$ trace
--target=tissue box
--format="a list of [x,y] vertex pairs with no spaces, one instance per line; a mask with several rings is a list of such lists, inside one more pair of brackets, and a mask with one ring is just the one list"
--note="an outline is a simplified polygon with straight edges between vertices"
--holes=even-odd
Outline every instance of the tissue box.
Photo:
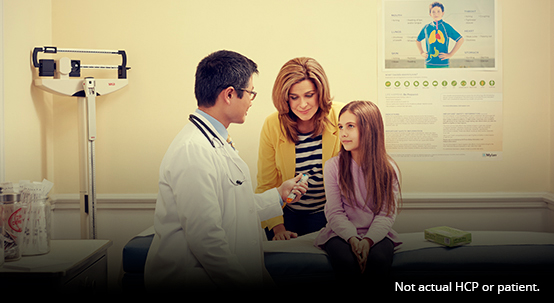
[[457,229],[446,226],[442,226],[426,229],[424,230],[425,239],[430,241],[450,247],[462,245],[466,244],[471,243],[471,233]]

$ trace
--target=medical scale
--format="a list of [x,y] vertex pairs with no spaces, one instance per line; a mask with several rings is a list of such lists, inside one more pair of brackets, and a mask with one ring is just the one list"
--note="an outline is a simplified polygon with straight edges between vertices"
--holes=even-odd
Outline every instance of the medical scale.
[[[32,56],[32,60],[34,67],[39,69],[39,78],[34,79],[35,86],[48,92],[60,95],[77,97],[78,106],[79,162],[81,238],[86,239],[97,239],[96,206],[95,142],[97,138],[96,129],[96,97],[114,92],[128,85],[127,72],[130,68],[126,66],[127,58],[124,50],[104,50],[59,48],[51,46],[35,47]],[[80,61],[64,57],[56,59],[38,59],[38,53],[52,54],[65,53],[104,54],[121,56],[122,61],[121,65],[93,65],[85,64]],[[117,79],[96,79],[92,77],[80,78],[82,69],[111,70],[117,70]]]

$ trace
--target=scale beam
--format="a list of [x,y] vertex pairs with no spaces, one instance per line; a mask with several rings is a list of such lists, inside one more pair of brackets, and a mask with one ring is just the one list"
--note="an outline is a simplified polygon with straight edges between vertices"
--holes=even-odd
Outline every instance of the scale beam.
[[[96,128],[96,97],[114,92],[128,85],[126,70],[131,69],[125,65],[127,60],[125,51],[74,49],[65,49],[53,47],[35,47],[32,57],[34,67],[39,68],[39,78],[33,80],[36,87],[54,94],[77,97],[78,105],[79,125],[78,129],[79,137],[79,160],[81,235],[82,239],[97,239],[96,211],[96,182],[95,143],[97,139]],[[112,54],[122,55],[122,65],[90,65],[81,64],[80,60],[72,60],[66,57],[55,60],[51,59],[37,59],[38,52],[51,53],[83,53]],[[118,69],[118,79],[96,79],[92,77],[87,77],[83,79],[72,79],[79,76],[82,68],[103,69]]]
[[70,60],[71,68],[69,75],[71,77],[80,77],[80,70],[87,68],[114,69],[118,69],[118,79],[127,79],[127,70],[131,68],[126,66],[127,60],[126,52],[123,50],[106,50],[84,49],[59,48],[52,46],[46,46],[44,47],[35,47],[33,51],[32,58],[33,65],[35,68],[39,68],[39,76],[43,77],[55,76],[56,70],[60,70],[56,65],[56,61],[52,59],[38,59],[38,54],[41,52],[52,54],[61,53],[76,53],[120,55],[122,60],[121,65],[81,65],[80,60]]

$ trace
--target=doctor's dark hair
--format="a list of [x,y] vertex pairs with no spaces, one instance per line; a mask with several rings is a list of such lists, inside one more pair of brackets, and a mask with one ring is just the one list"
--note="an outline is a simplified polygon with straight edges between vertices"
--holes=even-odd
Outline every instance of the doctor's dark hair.
[[237,93],[238,97],[242,98],[244,93],[241,89],[248,88],[250,78],[254,73],[258,74],[257,64],[241,54],[232,51],[222,50],[212,53],[201,60],[197,67],[195,78],[195,96],[197,100],[198,106],[210,107],[214,106],[218,95],[223,90],[229,87],[233,87]]

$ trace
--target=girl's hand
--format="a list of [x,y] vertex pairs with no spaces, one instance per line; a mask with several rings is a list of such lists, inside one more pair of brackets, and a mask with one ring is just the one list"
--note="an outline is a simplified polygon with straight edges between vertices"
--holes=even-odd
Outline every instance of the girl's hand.
[[358,263],[360,267],[361,273],[364,273],[366,265],[367,259],[368,254],[371,246],[370,240],[366,238],[360,241],[357,237],[351,237],[349,240],[350,245],[353,252],[357,257]]

